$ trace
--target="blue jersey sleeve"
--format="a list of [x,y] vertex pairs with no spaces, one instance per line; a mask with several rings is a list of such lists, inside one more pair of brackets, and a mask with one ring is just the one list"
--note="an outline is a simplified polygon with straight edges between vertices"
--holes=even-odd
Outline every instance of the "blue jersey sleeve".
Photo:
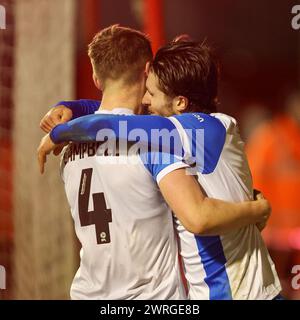
[[63,124],[58,125],[51,130],[50,137],[54,143],[60,143],[70,141],[82,142],[85,141],[103,141],[106,139],[114,138],[118,140],[125,140],[133,143],[137,142],[142,145],[150,146],[152,151],[160,151],[175,154],[178,156],[183,156],[183,148],[180,136],[174,124],[167,118],[156,116],[117,115],[105,114],[95,114],[78,118]]
[[138,142],[142,145],[146,144],[151,147],[151,151],[158,151],[175,155],[183,158],[186,163],[195,168],[196,172],[207,174],[213,172],[218,162],[225,143],[226,135],[226,130],[222,123],[216,118],[207,114],[197,113],[190,113],[178,115],[168,118],[156,116],[118,115],[95,114],[79,118],[57,126],[51,131],[50,136],[54,143],[59,143],[69,141],[102,141],[113,138],[124,140],[131,142]]
[[72,110],[72,119],[75,119],[86,115],[93,114],[98,110],[100,105],[100,101],[95,100],[81,99],[80,100],[68,101],[59,101],[54,107],[61,105],[63,105],[67,107]]

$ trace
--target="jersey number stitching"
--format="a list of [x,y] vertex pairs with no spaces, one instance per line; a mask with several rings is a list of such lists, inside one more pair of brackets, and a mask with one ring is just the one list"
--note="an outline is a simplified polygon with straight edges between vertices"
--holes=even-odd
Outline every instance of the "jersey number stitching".
[[81,226],[95,225],[97,244],[103,244],[110,243],[111,239],[110,240],[109,224],[112,220],[111,210],[106,208],[106,203],[104,193],[98,193],[92,194],[93,199],[94,211],[88,211],[88,206],[90,194],[91,183],[93,168],[90,168],[82,170],[78,195],[78,201],[79,215]]

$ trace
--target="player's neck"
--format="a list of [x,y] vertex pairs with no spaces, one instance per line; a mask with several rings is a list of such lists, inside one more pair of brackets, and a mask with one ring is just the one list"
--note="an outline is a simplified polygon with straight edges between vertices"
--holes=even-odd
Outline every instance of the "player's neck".
[[102,98],[101,103],[101,110],[112,110],[116,108],[125,108],[130,109],[134,111],[137,110],[141,103],[142,97],[142,89],[140,84],[129,86],[125,86],[120,83],[116,82],[114,83],[110,83],[110,85],[105,87]]

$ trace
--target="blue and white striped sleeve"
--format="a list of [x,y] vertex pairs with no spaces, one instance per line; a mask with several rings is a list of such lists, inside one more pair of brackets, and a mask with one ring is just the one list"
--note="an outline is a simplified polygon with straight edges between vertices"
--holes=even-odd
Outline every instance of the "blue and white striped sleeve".
[[208,114],[198,113],[185,113],[187,114],[176,115],[169,118],[175,125],[180,135],[185,153],[185,158],[188,163],[195,168],[195,171],[200,173],[207,174],[212,173],[215,169],[219,161],[223,149],[225,145],[226,137],[226,129],[219,119]]
[[155,152],[147,152],[140,155],[142,161],[144,165],[147,170],[152,176],[155,181],[159,184],[162,178],[174,171],[178,169],[188,168],[190,166],[183,161],[182,157],[177,156],[173,154],[163,152],[153,151]]

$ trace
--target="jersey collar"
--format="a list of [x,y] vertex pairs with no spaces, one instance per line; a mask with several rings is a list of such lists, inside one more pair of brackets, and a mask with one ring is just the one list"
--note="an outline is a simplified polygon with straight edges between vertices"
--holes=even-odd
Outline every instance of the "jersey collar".
[[133,111],[133,110],[126,108],[115,108],[112,110],[100,109],[95,112],[95,114],[121,114],[130,115],[134,114]]

